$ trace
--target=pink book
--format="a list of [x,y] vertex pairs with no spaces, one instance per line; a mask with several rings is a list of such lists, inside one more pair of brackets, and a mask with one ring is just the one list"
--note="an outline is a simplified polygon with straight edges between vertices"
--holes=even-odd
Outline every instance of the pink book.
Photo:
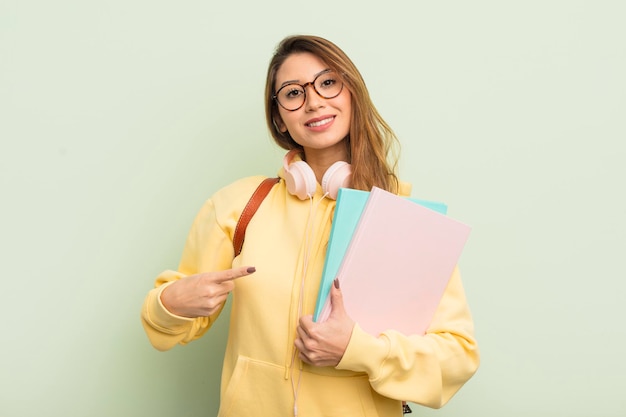
[[[368,333],[377,336],[386,330],[393,329],[407,335],[425,335],[470,233],[470,227],[451,218],[421,205],[378,188],[373,187],[358,225],[352,238],[338,272],[338,276],[347,313]],[[328,298],[318,321],[325,322],[330,312],[330,303]]]

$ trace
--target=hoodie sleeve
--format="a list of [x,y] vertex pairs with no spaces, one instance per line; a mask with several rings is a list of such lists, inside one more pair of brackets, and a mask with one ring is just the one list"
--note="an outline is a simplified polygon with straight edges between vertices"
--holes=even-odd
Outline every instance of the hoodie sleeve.
[[[145,331],[150,341],[155,348],[162,351],[168,350],[178,344],[185,344],[198,338],[208,330],[221,312],[223,307],[210,317],[188,318],[175,315],[169,312],[161,302],[161,294],[166,287],[179,279],[202,272],[229,268],[233,258],[232,242],[219,225],[216,218],[213,202],[209,200],[204,205],[196,217],[187,238],[180,263],[177,271],[164,271],[157,278],[155,282],[155,288],[150,291],[145,299],[141,312],[141,320]],[[212,248],[216,253],[211,256],[202,255],[208,248]]]
[[163,305],[160,297],[163,290],[177,280],[185,277],[204,272],[225,270],[232,267],[234,253],[232,240],[234,231],[241,211],[257,186],[265,178],[259,176],[242,179],[219,191],[202,206],[193,223],[185,244],[179,266],[177,271],[166,270],[158,276],[155,283],[155,288],[150,291],[144,301],[141,312],[141,321],[149,340],[156,349],[163,351],[168,350],[178,344],[186,344],[200,337],[210,328],[222,311],[224,305],[214,314],[208,317],[188,318],[175,315],[169,312]]
[[371,386],[380,394],[393,399],[409,401],[432,408],[441,408],[477,370],[479,363],[479,353],[474,334],[473,321],[467,303],[458,268],[456,267],[426,335],[420,336],[407,336],[394,331],[386,331],[378,337],[373,337],[362,330],[357,323],[345,353],[336,369],[341,369],[368,373]]

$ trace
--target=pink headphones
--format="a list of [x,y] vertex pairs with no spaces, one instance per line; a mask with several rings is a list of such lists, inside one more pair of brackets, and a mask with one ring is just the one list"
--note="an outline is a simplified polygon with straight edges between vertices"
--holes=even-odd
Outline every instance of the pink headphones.
[[[302,151],[298,149],[293,149],[286,154],[283,161],[286,185],[290,194],[297,196],[300,200],[305,200],[314,194],[317,186],[317,181],[314,173],[310,166],[304,161],[293,161],[294,157]],[[336,200],[339,188],[349,187],[352,173],[351,165],[343,161],[339,161],[331,165],[324,174],[321,185],[323,192],[327,194],[331,199]]]

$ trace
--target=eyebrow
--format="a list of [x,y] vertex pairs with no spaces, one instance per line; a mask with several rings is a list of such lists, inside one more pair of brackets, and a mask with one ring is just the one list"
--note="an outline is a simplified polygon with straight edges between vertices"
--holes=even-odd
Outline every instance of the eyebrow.
[[[278,90],[279,89],[289,84],[294,84],[299,83],[299,80],[289,80],[284,82],[279,86]],[[328,68],[321,71],[314,75],[313,79],[317,78],[320,75],[324,73],[330,72],[333,70],[329,68]]]

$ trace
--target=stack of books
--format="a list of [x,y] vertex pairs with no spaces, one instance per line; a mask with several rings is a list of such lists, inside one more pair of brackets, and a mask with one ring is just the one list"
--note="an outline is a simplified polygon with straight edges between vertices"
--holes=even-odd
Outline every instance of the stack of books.
[[369,192],[344,188],[339,190],[322,277],[314,314],[314,321],[321,322],[327,320],[331,310],[329,295],[331,286],[336,277],[339,281],[347,313],[362,329],[375,336],[387,330],[395,330],[407,335],[417,334],[423,336],[426,332],[471,231],[470,227],[447,216],[447,208],[445,204],[401,197],[375,187]]

